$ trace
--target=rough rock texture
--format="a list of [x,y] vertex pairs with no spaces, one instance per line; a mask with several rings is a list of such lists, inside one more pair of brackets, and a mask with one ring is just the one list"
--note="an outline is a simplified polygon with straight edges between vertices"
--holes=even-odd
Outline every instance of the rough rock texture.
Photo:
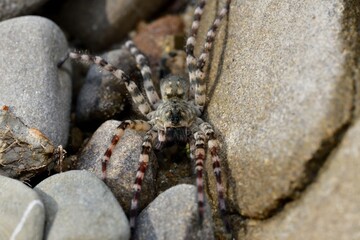
[[4,0],[0,2],[0,21],[3,20],[21,15],[30,13],[44,3],[47,0],[25,0],[27,1],[19,0],[10,0],[12,1],[6,0]]
[[79,0],[77,1],[67,1],[63,8],[61,10],[59,21],[61,25],[73,35],[78,38],[90,49],[102,49],[117,41],[122,39],[135,25],[139,20],[147,18],[161,8],[167,1],[163,0],[144,1],[138,0],[129,1],[125,0],[105,0],[101,1],[93,0]]
[[126,216],[113,195],[103,182],[94,175],[86,171],[70,171],[65,173],[57,174],[48,178],[38,184],[35,188],[43,201],[46,209],[46,226],[45,231],[46,239],[75,239],[79,240],[104,239],[129,239],[130,235],[130,228]]
[[45,221],[45,213],[44,206],[36,192],[31,189],[19,181],[2,176],[0,176],[0,217],[0,239],[9,239],[26,240],[24,239],[42,240]]
[[[356,49],[352,43],[358,40],[354,31],[356,24],[354,17],[355,1],[318,2],[289,0],[280,2],[255,0],[250,2],[233,1],[228,23],[223,26],[211,61],[209,93],[210,102],[208,106],[206,118],[215,126],[222,143],[225,175],[228,185],[227,195],[234,204],[237,212],[252,218],[263,218],[268,216],[283,199],[289,198],[299,189],[308,183],[321,165],[321,161],[334,144],[333,139],[349,122],[354,94],[353,70],[357,68],[352,58]],[[200,35],[204,33],[213,18],[207,14]],[[214,178],[209,178],[211,195],[216,197]],[[211,13],[215,5],[209,5],[204,13]],[[208,171],[212,168],[209,160]]]
[[70,116],[71,86],[71,81],[69,71],[70,66],[66,63],[60,70],[57,66],[58,62],[63,59],[68,50],[67,42],[60,28],[51,21],[42,17],[26,16],[7,20],[0,23],[0,74],[1,78],[0,85],[0,104],[13,107],[15,115],[21,119],[27,126],[38,129],[48,137],[52,141],[54,145],[66,145],[68,135]]
[[247,233],[246,238],[238,238],[241,239],[295,239],[293,240],[302,239],[360,239],[360,189],[358,185],[360,178],[359,172],[360,166],[360,121],[358,120],[348,131],[338,147],[334,150],[324,166],[315,182],[306,190],[301,198],[288,205],[283,212],[264,222],[252,223],[247,229]]
[[[116,197],[125,212],[129,213],[132,196],[132,189],[138,166],[141,149],[141,146],[143,137],[138,133],[132,130],[126,130],[124,135],[115,148],[107,166],[107,179],[106,183]],[[77,169],[84,169],[93,172],[100,178],[102,177],[101,164],[101,160],[106,150],[111,143],[112,136],[115,134],[116,127],[121,123],[119,121],[109,120],[100,126],[86,145],[79,155]],[[154,165],[155,155],[151,153],[149,166],[144,178],[142,186],[140,203],[140,210],[155,198],[155,172]]]
[[[76,111],[77,120],[82,123],[90,122],[93,123],[95,122],[102,123],[107,120],[118,117],[124,109],[128,93],[123,83],[122,83],[111,74],[105,71],[100,71],[98,67],[94,65],[92,65],[89,70],[84,84],[81,89],[78,97]],[[140,71],[137,69],[135,59],[125,47],[120,49],[111,51],[104,54],[101,56],[108,62],[122,70],[129,75],[129,77],[137,82],[142,82],[142,77]]]
[[181,184],[171,188],[161,194],[145,209],[141,213],[138,218],[136,230],[134,239],[154,240],[177,239],[191,240],[200,239],[214,239],[213,226],[210,209],[208,204],[205,205],[205,215],[203,224],[201,228],[197,221],[198,211],[197,212],[196,191],[196,187],[192,185]]

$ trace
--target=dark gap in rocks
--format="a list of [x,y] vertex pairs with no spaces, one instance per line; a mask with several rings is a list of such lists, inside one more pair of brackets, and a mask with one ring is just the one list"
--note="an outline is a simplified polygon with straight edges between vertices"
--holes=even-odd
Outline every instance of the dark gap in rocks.
[[291,195],[281,198],[277,200],[278,203],[276,208],[272,209],[268,212],[267,217],[261,220],[267,219],[273,217],[277,214],[282,211],[287,204],[292,202],[300,197],[305,190],[315,181],[318,176],[320,171],[325,163],[328,159],[332,152],[335,151],[342,141],[344,136],[351,124],[349,123],[352,121],[349,121],[336,131],[333,136],[327,139],[323,140],[318,150],[314,153],[312,158],[305,164],[303,176],[301,183],[296,186],[293,191]]

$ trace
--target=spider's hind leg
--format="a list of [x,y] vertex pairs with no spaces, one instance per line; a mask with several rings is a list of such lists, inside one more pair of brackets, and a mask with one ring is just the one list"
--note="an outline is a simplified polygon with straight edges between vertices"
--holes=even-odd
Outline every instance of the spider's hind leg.
[[133,187],[133,197],[131,202],[130,217],[130,224],[132,235],[134,231],[135,230],[136,218],[138,210],[138,204],[144,176],[147,169],[149,160],[149,156],[152,150],[153,143],[156,137],[157,137],[157,133],[153,130],[149,130],[146,134],[143,140],[141,153],[139,161],[139,166],[136,175],[135,181]]
[[230,226],[226,218],[226,211],[225,196],[223,184],[221,174],[221,168],[220,159],[218,153],[220,149],[219,142],[215,135],[214,131],[212,127],[209,123],[205,122],[203,122],[200,126],[201,131],[205,133],[207,139],[208,149],[210,153],[212,161],[214,175],[215,175],[216,182],[216,186],[218,198],[218,207],[226,229],[228,233],[229,232],[231,231]]

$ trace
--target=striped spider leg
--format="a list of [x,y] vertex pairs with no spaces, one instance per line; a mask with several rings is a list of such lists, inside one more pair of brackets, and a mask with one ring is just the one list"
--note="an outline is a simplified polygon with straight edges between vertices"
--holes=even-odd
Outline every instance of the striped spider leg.
[[[201,0],[195,10],[194,17],[189,36],[186,43],[187,65],[189,73],[190,89],[190,93],[194,98],[194,105],[202,114],[206,101],[206,83],[205,79],[204,68],[215,39],[217,31],[223,18],[228,14],[230,8],[231,0],[226,0],[225,4],[217,15],[213,23],[210,27],[207,33],[205,43],[197,60],[194,53],[195,44],[200,22],[206,2],[206,0]],[[219,149],[219,143],[210,124],[205,122],[199,124],[200,128],[195,133],[191,146],[192,152],[191,157],[194,162],[195,160],[196,176],[196,182],[198,190],[198,208],[200,221],[202,219],[204,214],[203,204],[204,199],[203,186],[203,169],[205,158],[205,143],[207,142],[213,165],[213,169],[217,185],[218,203],[219,209],[227,231],[230,232],[230,227],[225,217],[226,209],[224,191],[221,175],[220,159],[218,155]]]

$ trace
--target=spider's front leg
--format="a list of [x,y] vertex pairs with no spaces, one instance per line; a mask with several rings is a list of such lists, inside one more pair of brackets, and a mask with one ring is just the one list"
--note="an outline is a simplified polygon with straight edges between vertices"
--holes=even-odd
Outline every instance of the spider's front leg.
[[204,215],[204,193],[203,174],[204,162],[206,158],[205,151],[205,134],[201,130],[194,133],[194,139],[190,142],[191,146],[191,157],[195,164],[196,177],[197,193],[198,208],[199,218],[200,223],[202,223]]
[[106,175],[107,164],[112,154],[113,150],[118,142],[124,134],[124,131],[129,128],[138,131],[148,131],[150,130],[152,126],[147,122],[142,120],[127,120],[122,122],[121,122],[119,126],[116,128],[116,132],[112,138],[110,146],[107,149],[102,159],[102,178],[105,182],[107,173]]
[[224,189],[222,181],[221,172],[220,157],[219,159],[218,153],[220,148],[219,146],[219,142],[217,139],[212,126],[208,123],[204,122],[199,125],[201,126],[200,127],[201,131],[205,133],[207,139],[208,147],[211,156],[213,168],[213,170],[216,180],[216,185],[218,197],[218,204],[221,216],[223,220],[226,229],[229,233],[231,231],[230,226],[226,218],[226,206],[225,202]]
[[133,187],[133,198],[131,202],[130,219],[130,225],[132,234],[134,233],[138,208],[138,203],[140,195],[143,179],[148,166],[149,158],[149,156],[152,150],[152,144],[157,136],[157,132],[152,129],[145,134],[144,140],[142,144],[142,148],[139,161],[139,165]]

